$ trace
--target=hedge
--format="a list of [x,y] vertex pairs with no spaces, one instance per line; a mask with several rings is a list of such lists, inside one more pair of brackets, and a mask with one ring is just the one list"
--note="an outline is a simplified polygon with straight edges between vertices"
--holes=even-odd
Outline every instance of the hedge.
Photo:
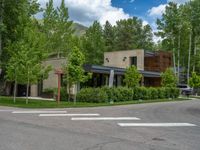
[[160,99],[173,98],[177,98],[179,95],[179,89],[175,88],[157,88],[149,87],[151,88],[143,87],[131,88],[123,87],[111,88],[107,87],[104,87],[100,88],[85,88],[81,89],[77,95],[77,99],[79,102],[83,102],[102,103],[106,103],[111,101],[116,102],[128,101],[137,100],[148,100],[155,99],[153,100]]

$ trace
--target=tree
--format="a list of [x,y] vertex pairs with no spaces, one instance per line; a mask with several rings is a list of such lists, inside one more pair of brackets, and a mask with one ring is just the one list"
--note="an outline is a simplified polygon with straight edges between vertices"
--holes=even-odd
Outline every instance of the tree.
[[[179,68],[179,63],[180,57],[179,53],[180,47],[179,48],[180,42],[180,33],[179,29],[181,24],[180,15],[177,4],[171,2],[166,6],[166,10],[161,19],[157,19],[157,23],[156,21],[158,27],[157,28],[159,31],[155,34],[163,38],[162,45],[163,45],[163,49],[172,51],[173,52],[174,62],[174,68],[176,74],[176,61],[178,65],[178,70]],[[179,76],[179,69],[178,71],[178,78]],[[177,59],[177,60],[175,59],[176,57]],[[178,55],[177,53],[178,50]]]
[[[83,66],[85,62],[85,57],[83,53],[78,49],[80,48],[74,47],[69,55],[68,59],[67,60],[67,64],[64,69],[65,70],[66,78],[67,81],[70,86],[69,85],[69,89],[71,85],[75,85],[76,87],[76,93],[77,91],[77,84],[79,83],[83,83],[87,81],[91,76],[91,74],[89,73],[86,74],[83,68]],[[76,94],[75,92],[74,105],[76,102]],[[70,90],[68,90],[69,92],[69,96],[71,95]]]
[[162,42],[162,49],[166,50],[170,50],[173,52],[174,62],[174,67],[175,69],[177,65],[177,76],[179,77],[180,72],[179,68],[183,68],[183,69],[187,70],[187,80],[184,82],[188,82],[191,70],[196,71],[199,69],[196,66],[198,63],[196,58],[198,57],[199,40],[200,32],[199,26],[200,22],[200,1],[198,0],[193,0],[187,3],[186,3],[179,6],[176,4],[171,2],[166,6],[166,10],[164,14],[163,13],[162,18],[157,20],[157,26],[158,30],[157,35],[161,37],[163,39]]
[[10,49],[9,49],[11,57],[9,63],[7,67],[7,79],[11,81],[15,81],[15,87],[14,96],[15,98],[16,90],[16,85],[17,83],[22,84],[26,84],[26,105],[28,102],[29,86],[32,84],[36,84],[38,81],[42,76],[46,76],[50,70],[50,66],[44,67],[42,64],[42,60],[43,60],[48,57],[47,51],[46,53],[44,49],[45,45],[45,37],[43,33],[39,32],[37,28],[32,23],[28,25],[24,28],[24,30],[23,35],[19,41],[10,44]]
[[174,73],[172,69],[168,68],[165,72],[161,74],[161,78],[162,80],[161,85],[164,87],[176,87],[177,85],[177,78]]
[[[18,81],[19,75],[20,77],[19,62],[20,64],[19,60],[18,56],[20,55],[16,54],[19,52],[16,53],[13,53],[11,59],[10,57],[9,61],[7,65],[6,72],[6,79],[9,81],[14,82],[14,86],[13,99],[14,104],[16,101],[16,93]],[[11,45],[18,49],[17,47],[20,46],[15,44]],[[11,47],[7,48],[12,50],[13,48]]]
[[133,65],[132,66],[126,69],[124,83],[125,81],[126,86],[132,88],[139,86],[139,82],[141,81],[142,75],[138,72],[137,68]]
[[111,25],[109,21],[106,21],[103,32],[103,36],[105,40],[105,51],[114,51],[115,49],[115,36],[114,27]]
[[66,57],[70,50],[73,46],[72,37],[72,33],[73,35],[74,31],[72,28],[73,21],[69,21],[68,9],[65,5],[64,0],[61,1],[61,4],[59,8],[55,9],[53,6],[53,0],[48,0],[50,1],[46,4],[46,8],[44,14],[44,20],[43,29],[48,39],[47,49],[49,50],[49,53],[53,54],[57,54],[58,59],[61,55]]
[[95,21],[92,26],[90,26],[86,32],[86,33],[82,39],[83,50],[85,54],[86,58],[86,63],[97,64],[102,64],[103,62],[104,53],[105,49],[105,42],[103,36],[103,30],[99,22]]
[[[9,47],[10,43],[14,43],[20,39],[23,33],[24,28],[27,24],[29,21],[33,19],[35,14],[39,12],[39,5],[37,1],[35,0],[17,0],[19,1],[13,0],[1,0],[0,3],[0,64],[2,71],[2,78],[0,79],[0,91],[4,91],[4,87],[6,87],[7,83],[4,79],[5,79],[6,69],[11,56],[9,51],[7,47]],[[3,88],[1,86],[4,85]],[[7,94],[9,93],[5,93],[3,94]]]
[[149,25],[143,26],[142,21],[143,20],[136,18],[138,17],[135,17],[131,18],[118,21],[117,22],[115,28],[115,41],[116,49],[119,50],[129,50],[138,48],[142,49],[152,49],[153,42],[152,38],[153,36],[151,28]]
[[197,72],[193,72],[191,78],[190,76],[189,83],[190,87],[192,87],[196,89],[200,88],[200,76],[195,73]]

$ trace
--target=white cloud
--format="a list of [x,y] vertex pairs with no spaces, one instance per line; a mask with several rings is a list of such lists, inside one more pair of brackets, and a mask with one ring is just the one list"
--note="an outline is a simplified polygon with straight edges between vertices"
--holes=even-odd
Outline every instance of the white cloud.
[[[74,21],[82,24],[88,26],[90,25],[96,20],[103,24],[108,20],[110,23],[114,25],[116,22],[117,21],[121,19],[126,19],[130,17],[129,15],[124,12],[122,8],[113,7],[111,1],[112,0],[65,0],[65,3],[69,10],[69,13],[70,19]],[[48,2],[48,0],[38,0],[41,5],[44,8],[46,6],[46,2]],[[54,6],[57,7],[60,5],[61,0],[54,0]]]
[[143,19],[142,25],[144,26],[149,24],[148,21],[144,20]]
[[130,0],[130,4],[131,3],[135,2],[135,0]]
[[167,0],[167,2],[173,2],[178,4],[182,4],[186,2],[189,2],[189,0]]
[[150,9],[148,11],[149,16],[154,17],[160,17],[165,11],[165,7],[166,9],[167,4],[162,4],[156,7],[153,7]]

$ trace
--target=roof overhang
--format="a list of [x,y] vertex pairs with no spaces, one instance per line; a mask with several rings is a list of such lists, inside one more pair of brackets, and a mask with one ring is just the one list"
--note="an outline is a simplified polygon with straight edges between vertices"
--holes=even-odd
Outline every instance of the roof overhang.
[[[117,75],[124,75],[126,70],[127,69],[115,67],[104,66],[96,65],[84,65],[84,68],[86,72],[89,72],[103,74],[110,74],[110,71],[113,70],[115,71],[113,72]],[[145,77],[160,77],[160,72],[155,72],[147,71],[139,70],[140,73]]]

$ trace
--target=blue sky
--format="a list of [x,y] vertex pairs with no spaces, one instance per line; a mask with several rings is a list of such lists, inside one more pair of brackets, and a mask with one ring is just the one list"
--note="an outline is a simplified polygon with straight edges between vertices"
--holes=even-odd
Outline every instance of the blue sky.
[[133,1],[129,0],[112,0],[112,5],[115,7],[121,7],[123,8],[125,13],[127,13],[131,15],[142,16],[144,17],[148,15],[148,10],[152,8],[153,7],[159,6],[161,4],[165,4],[168,2],[165,0],[131,0]]
[[[136,16],[143,20],[143,24],[146,25],[146,24],[150,24],[154,32],[156,32],[156,23],[155,25],[156,18],[160,18],[163,12],[164,13],[165,12],[165,8],[168,2],[172,1],[178,4],[181,4],[190,0],[65,0],[65,3],[68,8],[69,12],[70,19],[86,26],[90,26],[95,20],[99,21],[102,25],[108,20],[113,25],[115,25],[116,21],[129,18],[133,16]],[[38,0],[42,8],[45,8],[46,4],[49,0]],[[61,1],[62,0],[54,0],[54,4],[55,8],[59,6]],[[42,18],[42,13],[36,15],[38,18]],[[154,38],[155,41],[159,39]]]

